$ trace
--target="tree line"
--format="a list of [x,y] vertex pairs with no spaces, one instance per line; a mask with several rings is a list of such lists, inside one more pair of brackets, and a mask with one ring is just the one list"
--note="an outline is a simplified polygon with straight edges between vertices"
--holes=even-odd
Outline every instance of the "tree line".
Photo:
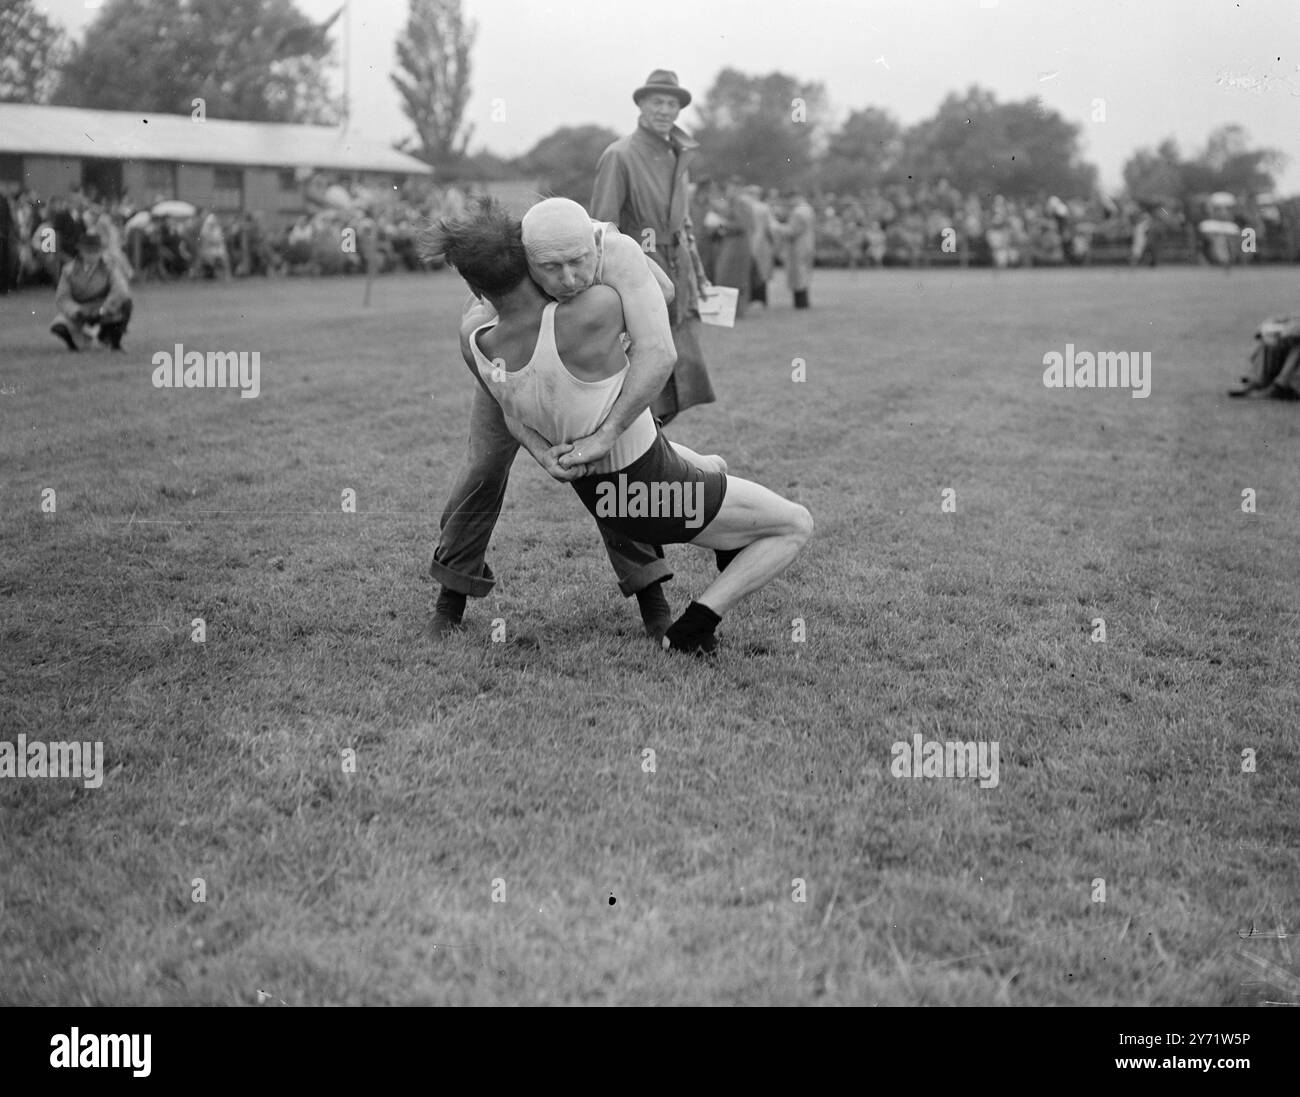
[[[853,194],[866,188],[945,179],[961,193],[1029,199],[1039,195],[1088,196],[1097,188],[1097,170],[1081,156],[1081,127],[1036,99],[1000,103],[992,92],[975,86],[946,95],[933,116],[905,128],[886,110],[868,105],[833,126],[824,85],[778,72],[751,76],[728,66],[696,104],[701,151],[696,174],[721,179],[737,176],[770,187]],[[7,0],[0,8],[0,101],[189,114],[194,98],[203,98],[207,117],[260,121],[338,124],[347,106],[328,90],[334,51],[327,34],[337,16],[315,25],[288,0],[198,0],[182,5],[144,0],[107,0],[80,43],[74,43],[29,0]],[[409,0],[408,20],[396,46],[392,81],[414,133],[395,146],[431,164],[443,180],[533,177],[546,192],[587,201],[598,155],[620,134],[599,125],[561,126],[519,158],[468,149],[474,130],[466,121],[477,25],[463,14],[461,0]],[[1284,160],[1277,150],[1254,148],[1241,126],[1225,126],[1211,133],[1204,149],[1185,157],[1172,138],[1135,152],[1122,169],[1126,189],[1139,202],[1184,202],[1192,195],[1217,190],[1252,194],[1272,189]]]

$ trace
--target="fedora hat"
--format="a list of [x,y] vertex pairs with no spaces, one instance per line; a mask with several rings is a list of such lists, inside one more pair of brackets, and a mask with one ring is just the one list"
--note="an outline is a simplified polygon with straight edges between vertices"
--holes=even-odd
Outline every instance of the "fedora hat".
[[691,101],[691,93],[679,85],[676,73],[669,70],[655,70],[648,77],[645,83],[633,92],[633,102],[639,105],[641,99],[649,94],[660,93],[672,95],[677,98],[681,107],[685,108]]

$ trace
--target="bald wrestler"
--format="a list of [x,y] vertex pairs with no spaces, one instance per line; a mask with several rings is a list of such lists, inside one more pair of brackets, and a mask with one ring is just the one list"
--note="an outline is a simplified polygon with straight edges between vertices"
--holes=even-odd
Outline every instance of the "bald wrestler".
[[[493,199],[483,199],[457,218],[442,219],[437,226],[442,252],[475,292],[494,306],[488,319],[469,313],[461,325],[461,352],[483,390],[501,405],[510,432],[546,468],[610,420],[631,368],[621,338],[627,324],[620,296],[599,284],[559,302],[549,299],[530,276],[519,223]],[[792,563],[813,533],[809,511],[756,483],[687,460],[667,442],[647,407],[643,409],[596,463],[583,462],[584,474],[570,484],[599,524],[654,544],[687,543],[728,555],[727,564],[709,586],[663,634],[663,648],[700,655],[716,649],[714,631],[722,616],[742,598],[764,586]]]
[[[529,221],[544,241],[564,240],[565,261],[556,261],[552,244],[541,245],[547,267],[538,267],[538,275],[564,294],[580,292],[597,279],[617,292],[623,303],[631,364],[620,397],[606,418],[578,448],[583,455],[542,465],[553,478],[569,483],[583,474],[585,462],[604,458],[618,436],[658,394],[671,375],[676,357],[665,301],[673,293],[671,283],[635,243],[609,226],[595,226],[577,204],[550,198]],[[500,513],[510,470],[520,445],[507,428],[498,403],[477,389],[471,407],[468,452],[440,520],[440,537],[429,572],[442,585],[428,634],[437,639],[461,627],[467,597],[485,597],[496,581],[486,561],[486,550]],[[624,597],[636,596],[647,635],[660,637],[671,622],[671,612],[661,585],[673,576],[660,546],[638,542],[605,525],[600,532]],[[586,229],[580,257],[568,261],[573,209]],[[471,296],[465,315],[495,315],[489,307]]]

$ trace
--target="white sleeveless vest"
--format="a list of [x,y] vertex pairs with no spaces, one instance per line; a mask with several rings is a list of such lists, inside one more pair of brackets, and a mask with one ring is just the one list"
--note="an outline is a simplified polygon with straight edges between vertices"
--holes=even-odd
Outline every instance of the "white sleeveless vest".
[[[557,303],[551,302],[543,311],[536,347],[529,362],[514,372],[495,367],[478,346],[479,333],[491,329],[498,321],[494,319],[475,329],[469,340],[479,374],[508,415],[535,430],[553,444],[571,442],[592,434],[602,423],[619,396],[630,363],[613,376],[593,383],[573,377],[560,359],[555,343],[554,316]],[[657,431],[648,408],[629,426],[605,458],[591,466],[591,474],[613,473],[629,465],[653,446]]]

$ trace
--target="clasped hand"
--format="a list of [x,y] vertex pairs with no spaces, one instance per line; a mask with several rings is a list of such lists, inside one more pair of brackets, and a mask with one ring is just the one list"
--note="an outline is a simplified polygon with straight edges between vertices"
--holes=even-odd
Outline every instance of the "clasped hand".
[[[571,443],[561,443],[550,448],[543,453],[539,462],[548,474],[561,482],[570,482],[589,474],[586,462],[577,460],[574,454],[575,446]],[[567,465],[562,462],[566,459],[572,462]]]

